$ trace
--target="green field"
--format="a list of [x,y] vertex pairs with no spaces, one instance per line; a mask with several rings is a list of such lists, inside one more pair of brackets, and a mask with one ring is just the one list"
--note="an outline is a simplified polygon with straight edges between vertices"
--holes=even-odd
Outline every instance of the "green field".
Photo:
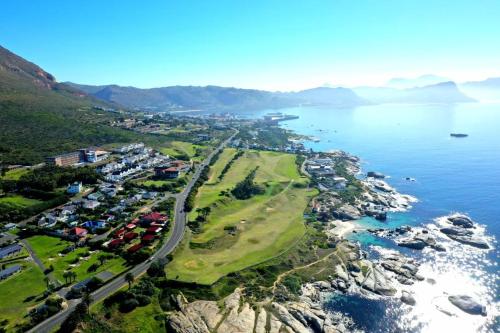
[[14,194],[16,195],[10,195],[10,194],[3,197],[0,197],[0,206],[7,207],[10,209],[20,209],[35,205],[41,203],[42,201],[25,197],[20,195]]
[[[82,257],[82,254],[88,251],[86,248],[78,248],[74,251],[62,256],[58,255],[61,251],[74,243],[43,235],[39,235],[26,239],[29,243],[38,257],[47,268],[52,264],[54,268],[54,275],[60,282],[65,283],[63,275],[64,271],[69,270],[77,273],[77,282],[93,276],[101,272],[106,271],[117,274],[125,270],[125,260],[119,256],[106,261],[103,265],[98,267],[96,271],[90,272],[87,269],[92,265],[99,262],[98,257],[102,252],[99,251],[91,252],[88,257]],[[72,262],[78,257],[81,259],[76,263]]]
[[29,309],[42,301],[36,299],[45,291],[46,287],[43,274],[34,263],[23,261],[16,262],[24,266],[22,271],[3,281],[0,281],[0,321],[7,319],[9,322],[7,326],[7,331],[14,331],[14,326],[24,321],[24,317],[28,312]]
[[[95,316],[104,321],[113,328],[113,332],[131,333],[140,332],[149,333],[164,332],[166,330],[163,317],[164,313],[159,304],[157,296],[153,296],[150,304],[143,307],[138,307],[128,313],[122,313],[116,308],[112,310],[112,315],[110,319],[105,318],[102,316],[105,311],[105,309],[101,303],[92,306],[91,309]],[[88,329],[84,329],[83,332],[96,332],[96,330],[92,330],[92,325],[89,325]]]
[[[175,158],[182,155],[188,156],[191,159],[199,160],[203,159],[203,156],[196,156],[196,152],[197,148],[202,150],[206,150],[208,148],[205,146],[197,145],[189,142],[177,141],[172,141],[167,144],[167,147],[160,148],[160,152],[163,154],[169,155]],[[202,154],[205,155],[207,154]]]
[[229,161],[233,158],[236,153],[236,149],[232,148],[226,148],[219,156],[216,164],[211,167],[209,174],[209,179],[206,184],[213,184],[218,182],[218,178],[224,168]]
[[[272,152],[248,151],[231,166],[221,182],[207,183],[200,188],[196,201],[196,208],[211,207],[211,212],[200,233],[191,235],[190,239],[185,241],[175,254],[174,259],[167,267],[168,278],[204,284],[211,284],[224,275],[253,265],[265,261],[278,255],[297,242],[304,234],[303,212],[312,196],[316,194],[315,190],[306,189],[307,179],[300,176],[295,163],[295,155]],[[230,190],[257,166],[259,166],[255,181],[265,187],[265,193],[246,200],[238,200],[220,195],[221,191]],[[230,151],[222,156],[213,167],[214,173],[222,169],[229,159]],[[194,209],[189,216],[190,220],[195,219],[197,214]],[[228,228],[237,228],[235,233],[226,232]]]
[[5,180],[17,180],[21,179],[19,178],[30,171],[29,170],[28,168],[16,168],[18,169],[13,169],[6,172],[4,176],[0,176],[0,179]]

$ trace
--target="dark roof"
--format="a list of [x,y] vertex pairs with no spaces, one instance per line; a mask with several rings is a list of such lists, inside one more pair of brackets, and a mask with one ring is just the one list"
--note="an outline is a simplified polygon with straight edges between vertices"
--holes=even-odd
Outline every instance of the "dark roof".
[[134,232],[129,232],[125,234],[124,237],[126,239],[132,239],[138,237],[138,233]]
[[22,250],[22,246],[18,244],[14,244],[0,249],[0,258],[2,258],[16,252],[18,252]]
[[71,290],[79,290],[86,287],[89,282],[90,282],[91,278],[88,278],[72,286]]
[[148,235],[143,236],[142,240],[149,241],[150,241],[154,240],[155,236],[153,235],[148,234]]
[[127,249],[128,252],[131,253],[135,252],[143,247],[143,245],[139,243],[137,244],[136,244]]
[[122,244],[124,241],[121,239],[115,239],[111,241],[108,245],[109,246],[116,246]]
[[15,265],[13,266],[8,267],[5,269],[0,271],[0,279],[3,279],[7,277],[20,270],[21,270],[21,266],[19,265]]

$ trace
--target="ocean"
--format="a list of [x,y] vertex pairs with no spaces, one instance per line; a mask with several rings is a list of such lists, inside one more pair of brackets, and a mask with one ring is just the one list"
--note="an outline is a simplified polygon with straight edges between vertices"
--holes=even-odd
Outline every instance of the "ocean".
[[[361,158],[363,171],[378,171],[390,177],[386,180],[401,193],[413,195],[419,200],[409,212],[391,214],[385,223],[367,217],[357,222],[358,227],[392,228],[400,225],[421,226],[433,226],[436,218],[456,212],[467,214],[480,225],[493,248],[486,252],[442,238],[447,251],[439,252],[429,249],[421,251],[400,248],[393,242],[361,231],[348,237],[358,242],[372,257],[383,251],[397,250],[422,262],[419,272],[428,279],[405,289],[415,293],[416,307],[404,305],[398,298],[368,298],[359,294],[331,295],[326,305],[329,310],[342,312],[352,317],[359,328],[367,332],[500,332],[499,310],[500,298],[499,293],[498,248],[497,241],[500,237],[500,104],[469,103],[452,105],[380,105],[341,109],[321,107],[301,107],[278,110],[284,114],[297,115],[299,119],[282,122],[282,126],[298,133],[315,137],[319,142],[306,141],[306,146],[316,151],[344,150]],[[486,305],[488,313],[486,317],[470,315],[450,306],[446,296],[454,294],[468,294]],[[467,138],[452,138],[449,133],[468,133]],[[262,111],[255,114],[259,116],[271,111]],[[409,182],[406,177],[415,178]]]

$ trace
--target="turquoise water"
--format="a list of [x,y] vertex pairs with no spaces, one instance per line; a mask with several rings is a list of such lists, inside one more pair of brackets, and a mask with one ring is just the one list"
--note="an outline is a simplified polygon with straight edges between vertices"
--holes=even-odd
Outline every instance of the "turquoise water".
[[[470,247],[449,243],[447,253],[420,252],[398,248],[401,252],[419,259],[423,264],[421,270],[426,277],[431,277],[438,282],[434,284],[423,282],[412,288],[417,295],[417,306],[413,308],[402,306],[398,300],[370,300],[356,295],[333,297],[328,306],[331,310],[347,312],[366,332],[494,332],[499,330],[498,307],[498,249],[495,239],[500,239],[500,104],[474,104],[447,105],[384,105],[360,107],[354,109],[308,108],[292,108],[279,111],[288,114],[298,115],[301,119],[288,121],[281,125],[298,133],[317,137],[321,142],[307,142],[307,146],[317,151],[342,149],[360,157],[364,171],[378,171],[390,176],[388,182],[400,192],[413,195],[419,199],[410,212],[391,214],[387,222],[380,222],[367,218],[360,221],[360,225],[371,227],[393,227],[401,225],[423,225],[432,223],[435,218],[455,212],[466,213],[484,227],[495,249],[488,251],[475,250]],[[488,317],[478,317],[459,312],[450,317],[437,310],[447,294],[466,293],[480,299],[488,308]],[[351,238],[360,241],[364,249],[371,250],[375,244],[383,248],[397,248],[393,242],[364,233],[353,234]],[[448,135],[454,132],[470,134],[468,138],[452,138]],[[405,177],[416,178],[415,182],[406,181]]]

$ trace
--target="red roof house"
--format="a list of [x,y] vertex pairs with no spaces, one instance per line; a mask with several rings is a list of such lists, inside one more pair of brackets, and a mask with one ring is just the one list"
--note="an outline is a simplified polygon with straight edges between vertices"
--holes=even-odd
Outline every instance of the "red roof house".
[[141,216],[141,225],[145,226],[149,226],[152,222],[158,222],[160,223],[165,222],[169,219],[168,218],[165,214],[157,213],[159,212],[154,212],[149,214]]
[[142,237],[142,242],[145,243],[150,243],[154,241],[155,237],[154,235],[148,234]]
[[126,230],[123,228],[120,229],[115,232],[115,238],[119,238],[123,237],[124,233],[125,235]]
[[125,228],[129,230],[132,230],[136,228],[136,224],[132,223],[128,224],[127,224]]
[[155,234],[159,233],[162,229],[161,227],[157,226],[153,226],[151,227],[150,227],[145,231],[149,234]]
[[138,237],[139,236],[138,233],[134,232],[129,232],[125,234],[124,233],[123,239],[128,242],[129,241],[130,241]]
[[136,244],[127,249],[128,254],[129,253],[133,253],[139,250],[143,247],[143,244],[139,243]]
[[108,243],[108,248],[112,249],[116,248],[124,243],[125,242],[121,239],[116,239],[112,240],[112,241]]
[[74,228],[70,230],[70,235],[74,235],[81,238],[86,236],[88,232],[86,229],[77,227],[74,227]]

